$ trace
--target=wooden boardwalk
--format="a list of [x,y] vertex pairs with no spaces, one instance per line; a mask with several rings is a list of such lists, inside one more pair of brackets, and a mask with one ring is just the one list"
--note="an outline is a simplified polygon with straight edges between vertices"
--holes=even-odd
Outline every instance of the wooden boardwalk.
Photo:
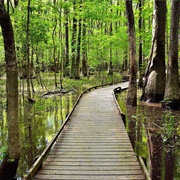
[[[139,163],[135,155],[131,145],[125,128],[112,94],[113,90],[117,85],[104,88],[98,89],[85,94],[76,107],[70,118],[50,153],[35,177],[35,179],[42,179],[44,180],[49,179],[54,180],[63,179],[67,179],[71,180],[75,179],[84,180],[114,180],[118,179],[127,180],[125,179],[134,180],[132,179],[140,180],[145,179]],[[127,86],[127,82],[120,85],[126,87]]]

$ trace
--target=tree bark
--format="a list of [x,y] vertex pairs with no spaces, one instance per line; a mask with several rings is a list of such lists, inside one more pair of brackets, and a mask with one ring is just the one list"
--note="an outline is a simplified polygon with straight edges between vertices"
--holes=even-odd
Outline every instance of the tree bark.
[[169,55],[167,71],[167,79],[166,84],[165,95],[164,97],[165,101],[174,101],[172,102],[178,101],[180,100],[179,91],[179,81],[178,62],[178,33],[179,29],[180,11],[180,1],[174,0],[172,1],[171,10],[171,20],[170,39],[170,44]]
[[[82,28],[82,19],[80,16],[79,23],[78,35],[77,44],[77,49],[76,64],[76,74],[75,79],[80,79],[80,60],[81,46],[81,42],[82,38],[81,40]],[[80,14],[81,14],[82,8],[82,0],[80,0],[80,8],[79,6],[80,10]]]
[[156,130],[152,125],[148,124],[146,128],[147,138],[148,142],[148,146],[150,158],[150,176],[152,180],[161,180],[161,174],[162,156],[162,138],[161,134],[157,133]]
[[137,82],[136,84],[137,78],[137,71],[136,54],[136,42],[135,31],[134,16],[132,6],[132,1],[126,0],[126,11],[128,22],[128,28],[129,42],[130,60],[130,66],[129,75],[130,73],[129,82],[129,87],[126,104],[132,106],[136,106],[137,104]]
[[87,49],[86,34],[86,29],[85,18],[83,21],[82,39],[82,72],[85,77],[86,77],[88,73],[87,72]]
[[75,0],[73,2],[74,17],[73,18],[72,36],[72,43],[71,41],[72,50],[71,65],[71,78],[75,78],[76,76],[76,42],[77,36],[76,38],[77,34],[77,26],[76,11],[76,4]]
[[52,35],[53,47],[53,54],[54,68],[54,79],[55,87],[56,89],[58,85],[57,82],[57,78],[56,74],[58,70],[57,65],[58,64],[56,56],[56,46],[55,39],[56,33],[57,23],[57,19],[55,16],[54,22],[55,20],[55,25],[53,29]]
[[[112,76],[113,75],[113,71],[112,58],[112,44],[110,41],[109,50],[109,64],[108,71],[108,75]],[[113,34],[113,24],[114,23],[110,22],[109,33],[110,36],[114,35]],[[111,0],[111,7],[113,4],[113,3]],[[112,10],[112,8],[111,9],[111,13],[113,13]]]
[[139,23],[138,21],[139,29],[139,74],[138,83],[138,87],[141,88],[143,87],[143,68],[142,70],[143,66],[143,60],[142,45],[143,45],[142,42],[142,3],[143,5],[142,0],[139,0]]
[[6,82],[7,104],[7,109],[8,131],[8,146],[7,155],[5,159],[3,161],[0,168],[0,179],[6,179],[10,180],[12,179],[16,179],[16,172],[18,165],[18,164],[20,157],[20,150],[21,152],[20,143],[20,132],[19,128],[18,111],[18,78],[17,63],[16,59],[15,46],[13,29],[9,14],[7,12],[5,9],[3,0],[0,0],[0,25],[2,29],[2,33],[4,42],[5,55],[6,67]]
[[143,88],[143,93],[141,99],[142,100],[149,102],[158,102],[162,100],[163,100],[165,88],[165,80],[166,82],[165,73],[165,35],[166,15],[166,0],[155,0],[154,3],[154,9],[153,30],[153,34],[152,47],[148,65],[145,75],[146,81],[145,79],[145,84]]
[[[64,10],[65,22],[64,24],[65,28],[65,60],[63,64],[63,75],[65,76],[69,76],[70,72],[69,74],[69,24],[68,13],[69,13],[68,9],[66,9]],[[63,1],[65,2],[68,0]]]
[[29,36],[29,32],[30,16],[30,1],[32,0],[28,0],[27,12],[27,16],[26,31],[26,55],[27,71],[27,90],[28,98],[31,98],[30,81],[30,68],[31,70],[30,61],[30,47]]

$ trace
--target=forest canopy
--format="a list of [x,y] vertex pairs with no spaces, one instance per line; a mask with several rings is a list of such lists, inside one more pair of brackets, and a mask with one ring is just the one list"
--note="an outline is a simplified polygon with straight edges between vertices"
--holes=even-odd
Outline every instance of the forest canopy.
[[[71,59],[73,55],[72,50],[73,46],[72,42],[74,38],[78,39],[78,29],[81,28],[80,37],[81,35],[81,59],[84,51],[89,69],[96,68],[104,63],[108,63],[111,59],[115,70],[122,70],[122,66],[127,56],[127,49],[128,45],[127,34],[127,20],[125,14],[125,3],[121,0],[111,2],[106,0],[102,1],[94,0],[96,1],[75,1],[73,6],[73,1],[62,0],[54,1],[31,0],[30,8],[28,5],[28,1],[20,1],[16,9],[10,2],[9,9],[14,29],[19,70],[27,64],[26,55],[27,42],[29,45],[30,49],[29,55],[34,67],[46,70],[53,70],[54,60],[58,65],[58,69],[62,68],[62,64],[67,64],[63,61],[70,61],[67,65],[70,70],[71,66]],[[148,57],[150,51],[151,41],[150,42],[151,37],[153,5],[153,1],[144,1],[142,11],[144,26],[139,32],[137,29],[137,36],[142,35],[143,43],[143,53],[144,59]],[[134,1],[133,5],[135,13],[136,24],[136,28],[138,28],[139,11],[138,8],[138,1]],[[3,41],[0,41],[0,62],[2,66],[4,64],[3,55],[4,57]],[[75,31],[73,27],[73,19],[76,19],[76,35],[73,38],[73,31]],[[19,76],[25,76],[21,71]],[[77,41],[75,41],[75,46],[77,46]],[[29,22],[28,19],[28,10],[29,12]],[[27,41],[27,32],[28,34],[28,42]],[[82,64],[80,60],[80,68]],[[109,49],[112,49],[111,54]],[[85,47],[82,47],[82,43]]]
[[[127,18],[126,6],[124,0],[105,0],[101,1],[97,0],[92,1],[86,0],[55,0],[51,1],[35,0],[29,0],[27,1],[17,1],[4,3],[6,8],[11,17],[15,36],[16,51],[18,64],[19,78],[27,78],[27,84],[31,84],[28,79],[37,75],[37,73],[50,71],[54,72],[55,86],[57,89],[57,81],[56,73],[60,72],[62,77],[69,77],[75,79],[80,79],[81,75],[88,76],[97,72],[107,71],[109,76],[115,72],[121,73],[124,71],[129,71],[129,59],[130,55],[129,50]],[[139,87],[143,87],[143,77],[146,76],[145,85],[150,83],[146,78],[150,76],[146,73],[151,71],[150,66],[154,64],[153,58],[158,59],[162,59],[158,54],[164,53],[163,62],[160,66],[164,69],[162,74],[157,77],[165,77],[165,64],[168,68],[168,63],[171,40],[171,29],[173,25],[173,1],[177,4],[180,2],[167,0],[160,1],[156,0],[133,0],[132,5],[134,18],[136,53],[135,59],[138,64],[138,71]],[[148,90],[144,87],[142,99],[146,101],[158,101],[163,100],[165,88],[165,80],[161,87],[156,86],[157,83],[151,84],[151,87],[155,85],[154,89]],[[1,76],[5,72],[4,52],[2,37],[0,34],[0,60]],[[156,42],[163,42],[156,46],[160,48],[163,46],[164,52],[157,52],[157,56],[153,56]],[[174,99],[179,99],[179,97],[170,97],[169,91],[166,91],[165,99],[169,100]],[[163,35],[161,39],[156,41],[154,38]],[[31,85],[28,85],[28,97],[31,94],[29,89]],[[160,18],[163,18],[164,23],[160,24]],[[165,17],[161,17],[161,9],[163,2],[162,14]],[[151,95],[155,90],[157,95]],[[178,12],[175,19],[179,19]],[[157,92],[157,89],[161,89],[161,92]],[[153,33],[157,31],[159,35]],[[179,9],[179,5],[175,6]],[[176,53],[179,53],[177,48]],[[167,76],[170,80],[170,75]],[[175,29],[179,29],[177,26]]]

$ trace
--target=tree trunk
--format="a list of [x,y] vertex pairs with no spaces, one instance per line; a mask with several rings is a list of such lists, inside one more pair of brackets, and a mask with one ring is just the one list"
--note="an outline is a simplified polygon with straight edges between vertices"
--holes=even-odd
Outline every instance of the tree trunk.
[[167,79],[166,84],[165,95],[164,97],[165,101],[171,101],[175,103],[180,100],[179,91],[179,81],[178,62],[178,33],[179,29],[180,11],[180,1],[174,0],[172,1],[171,10],[171,20],[170,39],[170,44],[169,55],[167,73]]
[[75,0],[74,0],[73,5],[74,15],[73,20],[72,35],[72,44],[71,42],[72,50],[71,65],[71,78],[75,78],[76,76],[76,42],[77,30],[77,26],[76,11],[76,4]]
[[165,74],[165,35],[166,15],[166,0],[155,0],[154,5],[154,9],[153,30],[153,34],[152,47],[149,61],[147,69],[145,75],[146,81],[145,79],[145,84],[143,88],[143,93],[141,99],[148,102],[158,102],[162,100],[163,100],[165,88],[165,79],[166,81]]
[[[112,75],[111,76],[113,75],[113,71],[112,58],[112,44],[110,41],[109,54],[109,62],[108,75]],[[110,36],[114,35],[113,34],[113,26],[112,22],[110,22],[110,26],[109,31]],[[111,8],[111,13],[113,13],[112,10]],[[111,7],[112,5],[112,0],[111,2]]]
[[169,146],[164,148],[166,148],[165,153],[165,175],[164,180],[174,180],[174,171],[175,171],[174,169],[176,166],[175,160],[176,156],[176,152],[174,151],[176,151],[173,142],[171,145],[171,143],[167,145]]
[[58,60],[58,65],[59,63],[58,68],[58,73],[60,69],[59,79],[60,89],[63,89],[63,58],[64,60],[63,56],[64,50],[62,43],[63,45],[63,34],[62,29],[63,31],[62,24],[62,17],[61,19],[62,15],[62,9],[60,6],[59,11],[58,17],[59,21],[58,25],[59,27],[58,32],[59,40],[61,47],[58,48],[57,58]]
[[146,128],[147,138],[148,142],[148,146],[150,158],[150,176],[152,180],[161,180],[161,174],[162,156],[162,138],[161,134],[157,133],[156,130],[152,125],[148,124],[148,126]]
[[[80,59],[81,45],[81,37],[82,31],[81,33],[82,27],[82,20],[80,16],[79,23],[78,37],[77,44],[77,49],[76,64],[76,74],[75,79],[80,79]],[[80,13],[81,15],[82,7],[82,3],[81,5],[82,1],[82,0],[80,2]]]
[[30,65],[30,79],[31,89],[32,87],[31,91],[34,93],[35,93],[33,81],[33,80],[32,76],[33,78],[34,65],[33,60],[34,62],[34,50],[32,46],[31,52]]
[[28,98],[31,98],[30,82],[30,68],[31,70],[30,63],[30,49],[29,36],[29,32],[30,16],[30,1],[32,0],[28,0],[27,15],[26,31],[26,54],[27,70],[27,92]]
[[20,150],[21,152],[20,143],[20,132],[19,128],[18,111],[18,78],[17,63],[16,59],[15,46],[13,30],[9,14],[7,13],[5,9],[3,0],[0,0],[0,25],[2,29],[2,33],[4,41],[5,56],[6,66],[6,82],[7,104],[7,110],[8,132],[8,146],[7,155],[5,159],[3,161],[0,168],[0,179],[9,179],[7,180],[16,179],[16,171],[17,169],[20,156]]
[[83,20],[83,24],[82,39],[82,72],[85,77],[86,77],[88,73],[87,72],[87,49],[86,34],[86,28],[85,19]]
[[55,24],[52,35],[53,45],[53,53],[54,67],[54,79],[55,87],[56,89],[58,85],[57,84],[57,75],[56,77],[57,69],[57,65],[58,63],[56,57],[56,46],[55,39],[56,33],[57,23],[57,19],[56,16],[54,22],[55,20]]
[[110,76],[114,75],[113,74],[113,70],[112,57],[112,46],[110,42],[109,56],[110,54],[109,61],[108,74]]
[[[69,24],[68,13],[69,13],[68,9],[66,9],[64,10],[65,22],[64,24],[65,28],[65,60],[63,64],[63,75],[65,76],[69,76]],[[68,0],[63,1],[65,2]]]
[[142,0],[139,0],[139,76],[138,81],[139,79],[138,86],[140,88],[144,87],[143,86],[143,68],[142,70],[143,66],[143,61],[142,46]]
[[126,104],[132,106],[136,106],[137,104],[137,82],[136,84],[137,78],[137,72],[136,55],[136,42],[135,31],[134,16],[132,6],[132,1],[126,0],[126,11],[128,22],[128,28],[129,42],[130,60],[130,66],[129,75],[130,73],[129,82],[129,87]]
[[36,56],[36,62],[38,70],[37,72],[36,70],[36,74],[39,80],[39,84],[40,84],[43,89],[44,87],[41,76],[41,72],[40,68],[41,70],[39,63],[39,59],[38,48],[37,47],[39,46],[36,46],[36,54],[35,52]]
[[128,53],[126,49],[123,53],[123,60],[122,71],[128,71]]

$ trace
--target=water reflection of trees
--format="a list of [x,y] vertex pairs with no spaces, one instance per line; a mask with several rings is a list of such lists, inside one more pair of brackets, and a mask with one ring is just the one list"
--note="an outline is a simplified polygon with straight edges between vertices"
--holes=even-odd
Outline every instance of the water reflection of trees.
[[146,165],[146,161],[148,162],[147,164],[152,180],[162,180],[160,179],[169,180],[173,180],[176,164],[175,165],[176,145],[171,143],[175,142],[171,139],[166,143],[164,142],[162,134],[163,133],[161,129],[163,121],[162,118],[163,113],[168,113],[161,110],[163,109],[149,107],[139,106],[138,108],[126,107],[127,120],[126,124],[129,136],[133,147],[138,155],[142,156]]
[[[64,96],[58,96],[45,99],[35,97],[36,101],[35,103],[29,103],[25,97],[21,96],[19,98],[20,107],[19,110],[19,116],[21,131],[21,138],[22,148],[21,157],[18,169],[18,177],[23,177],[27,171],[32,165],[37,157],[40,155],[54,135],[59,129],[63,123],[67,115],[71,110],[76,99],[77,94],[68,94]],[[6,125],[7,125],[6,117],[2,116],[2,120],[0,124],[1,134],[0,132],[1,146],[6,146],[7,129]],[[0,108],[0,113],[3,114],[6,109]]]

